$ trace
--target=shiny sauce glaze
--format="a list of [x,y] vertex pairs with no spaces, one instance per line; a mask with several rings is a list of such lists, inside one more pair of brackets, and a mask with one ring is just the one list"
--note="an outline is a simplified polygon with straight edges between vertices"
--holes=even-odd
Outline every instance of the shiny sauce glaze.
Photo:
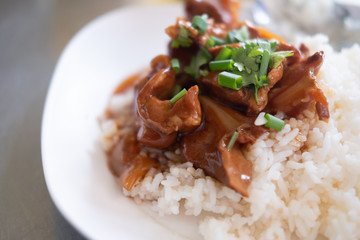
[[[107,152],[109,167],[114,175],[119,178],[122,186],[127,190],[131,190],[146,174],[152,168],[160,169],[161,165],[156,158],[150,157],[143,152],[150,149],[169,150],[179,148],[184,161],[192,162],[195,167],[203,169],[205,173],[247,197],[252,178],[252,163],[245,158],[243,152],[248,144],[253,144],[258,137],[271,129],[255,125],[254,121],[261,111],[272,114],[283,112],[286,118],[296,117],[305,110],[315,111],[319,119],[327,121],[329,113],[326,97],[318,85],[316,77],[323,62],[324,53],[320,51],[310,56],[307,47],[302,44],[299,49],[286,43],[279,37],[268,31],[237,20],[238,4],[235,0],[186,0],[185,5],[187,18],[178,18],[175,24],[167,28],[166,32],[172,40],[169,44],[168,55],[159,55],[152,60],[147,75],[138,74],[129,78],[116,88],[114,95],[123,94],[127,91],[134,91],[135,97],[129,111],[134,120],[126,124],[126,133],[119,137],[114,147]],[[222,71],[212,71],[209,67],[209,61],[214,60],[223,48],[237,49],[246,47],[245,42],[231,42],[227,39],[230,31],[246,28],[250,40],[265,39],[278,39],[275,52],[281,53],[292,52],[287,56],[282,58],[278,65],[266,68],[266,83],[255,90],[254,85],[246,86],[236,90],[219,85],[219,75]],[[192,24],[191,19],[199,14],[207,14],[207,29],[202,33]],[[188,91],[175,102],[170,101],[176,88],[184,88]],[[178,37],[186,31],[187,43],[174,48],[173,41],[183,41]],[[224,43],[208,47],[208,41],[213,37],[219,38]],[[179,61],[180,69],[174,69],[171,62],[175,58]],[[105,115],[108,119],[117,118],[111,112]],[[207,55],[201,55],[205,48]],[[124,127],[118,127],[121,132]]]

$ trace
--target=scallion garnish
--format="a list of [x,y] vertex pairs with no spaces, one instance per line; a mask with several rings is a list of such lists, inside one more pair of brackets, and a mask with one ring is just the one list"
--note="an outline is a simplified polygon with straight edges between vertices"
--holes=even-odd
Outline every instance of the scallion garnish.
[[226,47],[223,47],[222,49],[217,56],[216,55],[215,61],[221,60],[225,60],[231,58],[232,54],[232,50]]
[[209,36],[207,43],[206,42],[206,47],[208,48],[212,47],[226,44],[226,41],[220,38],[213,36]]
[[233,69],[234,67],[234,61],[232,59],[229,59],[225,60],[211,61],[209,64],[210,70],[214,71],[229,70]]
[[208,26],[208,23],[206,21],[208,17],[205,14],[201,16],[197,15],[193,17],[192,22],[192,26],[196,29],[198,30],[199,34],[203,34],[205,33]]
[[214,42],[214,46],[222,45],[226,44],[226,41],[220,38],[214,36],[210,36],[210,38],[212,38]]
[[265,124],[265,127],[272,128],[278,131],[281,131],[283,128],[285,124],[286,123],[282,120],[278,118],[273,116],[273,115],[267,113],[265,116],[264,116],[267,121]]
[[[258,90],[263,87],[269,85],[269,79],[267,76],[268,71],[279,66],[284,59],[293,55],[293,51],[281,51],[275,52],[278,46],[278,42],[265,39],[249,39],[250,35],[247,27],[245,25],[239,29],[228,32],[226,39],[226,43],[243,43],[238,47],[224,46],[216,57],[214,61],[210,62],[209,66],[211,71],[227,71],[230,76],[232,73],[238,75],[237,82],[233,79],[229,78],[224,72],[218,79],[221,86],[227,87],[233,89],[238,90],[242,87],[247,87],[253,89],[255,102],[258,103]],[[215,37],[210,36],[207,46],[213,46]]]
[[187,29],[182,25],[180,25],[179,33],[177,37],[171,41],[171,47],[175,48],[184,47],[189,47],[191,46],[193,42],[190,38],[191,34],[189,30]]
[[260,112],[255,121],[254,120],[254,125],[259,126],[264,125],[267,121],[268,120],[264,117],[266,113],[264,112]]
[[206,48],[210,48],[215,46],[215,42],[211,36],[207,39],[209,40],[206,42]]
[[235,131],[230,140],[227,147],[227,149],[229,152],[235,143],[239,135],[240,134],[236,131]]
[[180,69],[180,64],[178,59],[177,58],[173,58],[172,60],[171,58],[171,63],[172,69],[176,70],[176,71]]
[[172,98],[169,100],[171,104],[174,104],[186,94],[187,90],[185,88],[183,89]]
[[218,84],[221,86],[229,88],[236,90],[239,90],[242,86],[242,76],[228,72],[224,72],[226,71],[222,72],[218,75]]
[[259,73],[259,77],[265,76],[267,75],[268,67],[270,60],[270,52],[268,50],[264,50],[263,53],[261,60]]

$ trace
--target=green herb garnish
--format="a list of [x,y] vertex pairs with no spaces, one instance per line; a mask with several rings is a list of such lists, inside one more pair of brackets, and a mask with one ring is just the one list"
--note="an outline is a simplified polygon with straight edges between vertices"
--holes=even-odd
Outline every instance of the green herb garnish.
[[267,74],[270,58],[270,52],[267,50],[263,50],[262,56],[260,64],[259,77],[267,76]]
[[253,48],[248,55],[248,57],[254,57],[261,56],[264,52],[265,51],[261,48],[259,47],[261,46],[257,46]]
[[283,60],[284,58],[289,57],[294,55],[293,51],[277,51],[279,52],[274,52],[271,54],[269,66],[271,68],[275,68],[279,66]]
[[208,25],[209,24],[205,21],[209,18],[208,17],[206,14],[204,14],[200,16],[198,15],[194,16],[192,20],[192,27],[193,27],[198,30],[199,34],[204,34],[206,32]]
[[172,98],[169,100],[171,104],[174,104],[186,94],[187,90],[185,88],[183,89]]
[[234,145],[239,135],[240,134],[236,131],[235,131],[230,140],[227,147],[227,150],[230,151]]
[[247,27],[245,26],[243,26],[239,29],[230,31],[227,35],[226,39],[227,43],[232,43],[243,42],[249,39],[250,38],[250,34]]
[[196,79],[200,76],[200,67],[205,64],[206,64],[210,61],[212,57],[210,53],[204,48],[200,48],[200,49],[194,57],[192,57],[190,64],[190,65],[185,67],[184,70],[184,71],[192,76]]
[[283,128],[285,124],[286,123],[282,120],[278,118],[273,116],[273,115],[267,113],[265,116],[264,116],[267,121],[265,124],[265,127],[272,128],[278,131],[281,131]]
[[171,65],[172,69],[176,70],[177,72],[180,68],[180,64],[178,59],[176,58],[172,59],[171,60]]
[[278,42],[276,40],[272,40],[270,41],[266,39],[261,39],[258,38],[254,39],[250,39],[244,42],[253,46],[258,46],[262,49],[264,50],[268,50],[269,52],[273,52],[277,49],[278,45]]
[[[278,66],[285,57],[292,56],[293,52],[291,51],[285,51],[275,52],[278,46],[278,41],[269,41],[265,39],[247,39],[248,35],[246,34],[247,28],[243,26],[241,29],[230,32],[227,37],[229,42],[234,42],[243,41],[244,45],[237,48],[228,46],[223,48],[221,52],[216,56],[215,60],[228,60],[228,64],[233,60],[233,67],[225,66],[225,63],[214,66],[214,62],[211,62],[210,70],[227,70],[227,71],[238,75],[242,77],[242,81],[241,85],[243,86],[252,88],[254,92],[254,97],[257,104],[258,100],[258,89],[269,84],[269,80],[267,76],[268,70]],[[233,84],[226,84],[232,89],[236,89]]]
[[206,47],[208,48],[212,47],[226,44],[226,41],[220,38],[214,36],[210,36],[208,39],[207,44],[206,42]]
[[191,46],[192,42],[193,41],[189,38],[191,35],[190,31],[187,29],[182,25],[180,25],[180,28],[178,36],[174,39],[172,40],[171,47],[176,48],[183,47],[187,47]]
[[242,76],[232,73],[224,71],[225,72],[221,72],[218,76],[218,84],[221,86],[229,88],[235,90],[239,90],[242,86]]
[[238,71],[245,71],[249,74],[253,71],[257,72],[258,70],[259,72],[259,64],[261,61],[261,55],[254,57],[249,57],[250,52],[252,51],[255,46],[251,46],[250,44],[246,44],[245,46],[238,48],[232,48],[232,58],[237,65],[237,66],[241,66],[241,70]]
[[269,82],[268,76],[264,75],[260,77],[259,78],[256,74],[255,76],[254,93],[254,95],[256,103],[258,103],[258,89],[264,86],[267,86]]
[[229,59],[225,60],[211,61],[209,64],[210,70],[213,71],[230,70],[234,68],[234,61],[232,59]]
[[226,47],[223,47],[219,53],[216,57],[215,59],[216,61],[221,60],[225,60],[231,58],[232,54],[232,50]]
[[215,42],[211,36],[207,39],[209,40],[206,42],[206,48],[210,48],[215,46]]

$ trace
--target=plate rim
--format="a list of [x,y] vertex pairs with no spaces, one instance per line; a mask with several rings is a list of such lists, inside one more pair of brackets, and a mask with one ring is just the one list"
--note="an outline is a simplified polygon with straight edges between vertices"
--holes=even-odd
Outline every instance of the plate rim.
[[66,57],[74,44],[79,38],[99,23],[105,22],[112,17],[126,13],[127,11],[148,9],[150,11],[159,8],[181,8],[183,3],[177,2],[171,2],[163,3],[156,2],[158,3],[143,3],[127,5],[113,9],[91,20],[76,32],[63,49],[59,56],[52,74],[47,90],[42,113],[40,142],[41,140],[41,160],[45,183],[51,199],[57,209],[60,213],[73,228],[85,238],[93,239],[91,233],[72,217],[69,213],[66,207],[59,199],[55,197],[55,191],[51,183],[50,176],[46,169],[48,164],[46,160],[45,138],[45,125],[49,110],[49,103],[54,91],[56,78]]

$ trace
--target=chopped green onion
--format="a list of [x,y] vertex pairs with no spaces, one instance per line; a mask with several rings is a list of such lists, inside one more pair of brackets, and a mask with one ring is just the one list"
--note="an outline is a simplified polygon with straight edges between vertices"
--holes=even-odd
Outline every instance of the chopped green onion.
[[172,69],[176,70],[176,71],[180,69],[180,64],[178,59],[176,58],[172,59],[171,58],[171,63]]
[[215,46],[215,42],[211,36],[207,39],[209,40],[206,42],[206,48],[210,48]]
[[211,47],[222,45],[226,44],[226,41],[220,38],[214,36],[210,36],[208,40],[207,45],[208,48]]
[[264,117],[268,120],[267,121],[265,124],[265,127],[272,128],[278,131],[281,131],[283,128],[285,124],[286,123],[282,120],[273,116],[272,115],[267,113]]
[[239,90],[242,86],[242,76],[224,71],[225,72],[221,72],[218,76],[218,84],[221,86],[229,88],[236,90]]
[[217,55],[215,59],[216,61],[221,60],[225,60],[231,58],[232,54],[232,50],[226,47],[223,47],[219,54]]
[[215,46],[222,45],[226,44],[226,41],[220,38],[213,36],[210,37],[214,40]]
[[265,119],[265,115],[266,113],[264,112],[260,112],[255,121],[254,120],[254,124],[255,126],[259,126],[264,125],[267,121],[266,117]]
[[256,74],[255,77],[255,81],[253,87],[254,85],[254,95],[256,103],[258,103],[258,89],[264,86],[267,86],[269,82],[269,78],[265,75],[263,75],[260,77],[259,78]]
[[263,54],[260,65],[259,75],[260,77],[268,75],[267,74],[267,72],[270,60],[270,52],[268,50],[264,50],[263,53]]
[[171,99],[170,98],[170,103],[173,104],[174,104],[186,94],[187,90],[185,88],[183,89],[178,93]]
[[234,65],[234,61],[231,59],[226,60],[212,61],[209,64],[210,70],[215,71],[228,70],[233,69]]
[[230,140],[227,147],[227,149],[229,152],[235,143],[239,135],[240,134],[236,131],[235,131]]
[[190,38],[191,34],[189,30],[187,29],[182,25],[180,25],[179,33],[177,37],[176,38],[172,40],[171,45],[172,48],[186,47],[190,47],[191,46],[193,42]]
[[192,22],[192,26],[196,29],[197,29],[200,34],[204,34],[205,33],[208,26],[208,23],[206,22],[207,18],[207,15],[203,15],[201,16],[197,15],[193,17]]

